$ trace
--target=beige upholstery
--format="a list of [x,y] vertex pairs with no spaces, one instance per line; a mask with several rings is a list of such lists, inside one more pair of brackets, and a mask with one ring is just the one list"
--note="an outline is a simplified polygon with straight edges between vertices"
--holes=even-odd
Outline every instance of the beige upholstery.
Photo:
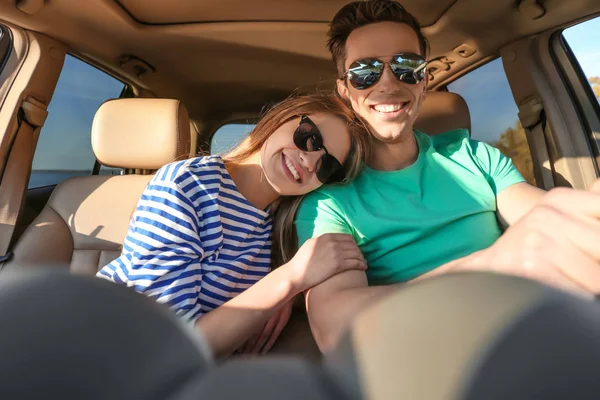
[[428,134],[433,135],[460,128],[467,129],[471,134],[471,122],[469,110],[466,102],[460,95],[449,92],[428,91],[422,105],[421,110],[415,124],[416,128]]
[[[152,177],[148,175],[124,175],[120,176],[94,176],[70,178],[57,186],[42,212],[21,236],[14,249],[14,257],[5,267],[25,266],[70,267],[72,272],[84,274],[95,274],[97,270],[117,257],[120,253],[129,222],[141,194]],[[108,102],[101,106],[95,117],[93,128],[93,147],[100,160],[112,166],[145,169],[156,169],[174,159],[188,157],[190,152],[189,120],[185,109],[178,101],[159,99],[121,99]],[[132,154],[131,160],[127,158],[126,151]]]
[[133,98],[127,99],[112,100],[104,103],[97,112],[92,127],[92,146],[99,162],[104,165],[114,167],[155,170],[175,160],[183,155],[189,154],[190,146],[190,124],[187,111],[181,102],[171,99],[151,99]]

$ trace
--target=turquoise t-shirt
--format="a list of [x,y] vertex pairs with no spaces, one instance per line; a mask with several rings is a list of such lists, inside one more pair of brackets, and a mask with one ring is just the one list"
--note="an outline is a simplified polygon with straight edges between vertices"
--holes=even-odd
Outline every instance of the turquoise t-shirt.
[[324,186],[305,197],[297,213],[295,223],[300,245],[310,238],[327,233],[350,233],[366,258],[368,265],[367,275],[370,284],[389,284],[407,281],[446,263],[490,246],[501,234],[496,217],[496,196],[504,189],[524,180],[511,161],[497,149],[487,144],[470,139],[467,130],[455,130],[431,137],[419,131],[415,132],[419,150],[418,158],[413,165],[398,171],[377,171],[367,167],[356,180],[347,185],[332,185]]

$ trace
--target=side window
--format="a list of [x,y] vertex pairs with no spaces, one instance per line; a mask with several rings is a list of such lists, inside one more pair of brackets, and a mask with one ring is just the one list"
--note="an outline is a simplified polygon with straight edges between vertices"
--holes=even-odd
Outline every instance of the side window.
[[564,30],[563,35],[576,58],[581,68],[593,90],[597,100],[600,102],[600,16],[594,19],[589,20]]
[[[119,97],[124,87],[123,83],[90,65],[67,54],[64,65],[51,101],[48,108],[49,114],[38,140],[33,162],[29,188],[33,188],[57,184],[68,177],[88,175],[92,174],[96,160],[91,147],[91,128],[94,116],[100,105],[106,100]],[[117,169],[102,169],[101,174],[120,173]]]
[[233,148],[243,140],[252,130],[257,125],[253,124],[232,123],[221,126],[214,134],[211,141],[211,154],[221,154],[225,153]]
[[500,59],[496,59],[458,79],[447,86],[448,90],[462,96],[468,104],[472,122],[472,137],[477,140],[485,142],[496,147],[512,160],[517,169],[530,184],[535,185],[532,159],[525,132],[518,118],[518,109],[516,105]]

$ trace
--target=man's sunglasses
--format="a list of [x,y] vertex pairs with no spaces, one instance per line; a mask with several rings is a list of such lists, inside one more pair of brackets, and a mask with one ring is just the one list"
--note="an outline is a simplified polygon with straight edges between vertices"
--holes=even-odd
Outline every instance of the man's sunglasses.
[[395,77],[400,81],[409,84],[417,84],[425,79],[426,69],[427,63],[423,56],[411,53],[395,54],[389,62],[384,62],[375,58],[360,59],[353,62],[345,73],[341,79],[347,78],[351,85],[358,90],[364,90],[376,84],[382,76],[385,65],[388,64]]
[[319,181],[325,184],[330,183],[337,183],[345,181],[345,174],[342,165],[336,158],[329,154],[326,148],[324,147],[322,134],[314,122],[308,116],[303,115],[293,137],[295,145],[302,151],[311,152],[325,150],[317,166],[316,174]]

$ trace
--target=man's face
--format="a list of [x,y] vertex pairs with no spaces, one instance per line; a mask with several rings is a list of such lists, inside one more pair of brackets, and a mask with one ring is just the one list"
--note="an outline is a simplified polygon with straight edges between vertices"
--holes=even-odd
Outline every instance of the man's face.
[[[395,77],[387,64],[382,75],[377,83],[367,89],[359,90],[353,87],[346,79],[337,81],[338,91],[342,97],[350,102],[354,110],[369,123],[373,130],[373,134],[377,140],[387,143],[393,143],[402,140],[408,134],[412,134],[413,125],[419,111],[426,87],[426,79],[417,84],[409,84],[401,82]],[[391,60],[391,56],[400,53],[408,53],[421,54],[420,45],[417,35],[411,27],[405,24],[393,22],[382,22],[364,26],[353,31],[348,38],[345,48],[346,56],[344,67],[345,71],[355,60],[367,58],[376,58],[387,63]]]

